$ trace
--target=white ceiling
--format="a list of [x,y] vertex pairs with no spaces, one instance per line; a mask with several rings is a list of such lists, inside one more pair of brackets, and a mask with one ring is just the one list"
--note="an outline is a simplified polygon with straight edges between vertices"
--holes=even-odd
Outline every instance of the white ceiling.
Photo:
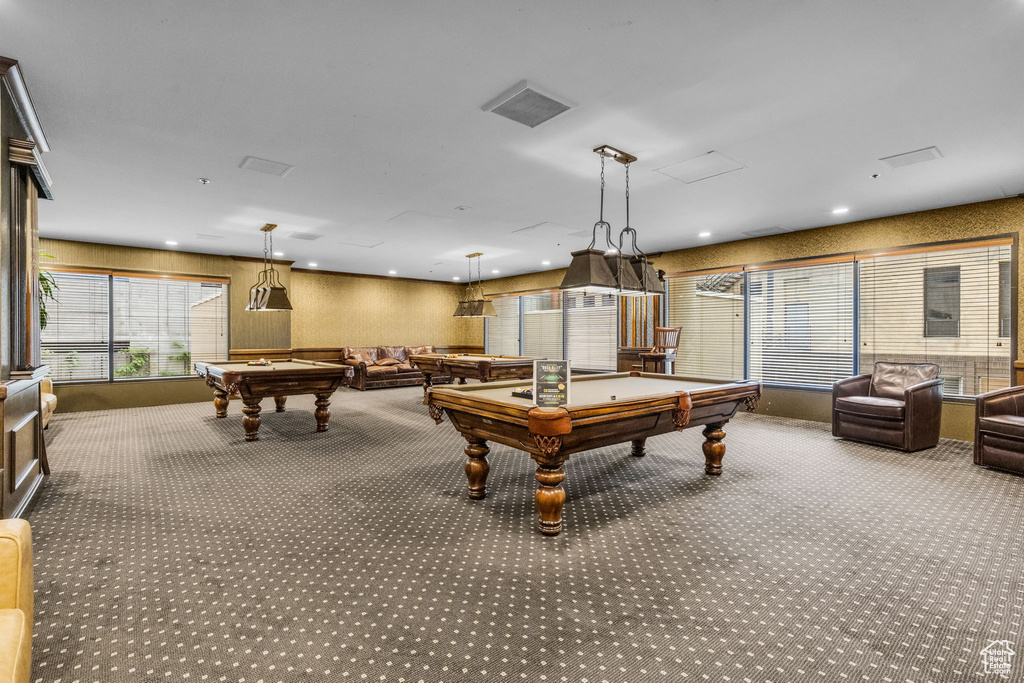
[[[44,158],[54,179],[55,201],[41,203],[42,236],[160,248],[176,239],[177,249],[224,254],[261,255],[263,222],[279,223],[275,247],[301,267],[314,260],[321,269],[437,279],[465,278],[465,254],[482,250],[485,278],[567,265],[570,250],[584,248],[597,214],[599,160],[591,148],[607,143],[640,157],[631,170],[631,218],[644,250],[655,251],[744,238],[744,232],[779,226],[795,230],[1024,193],[1024,0],[903,0],[899,2],[699,0],[551,2],[424,1],[420,2],[184,2],[0,0],[0,55],[19,60],[52,149]],[[482,105],[523,78],[576,107],[534,130],[481,110]],[[745,168],[689,184],[655,171],[713,150]],[[617,232],[623,225],[622,166],[609,164],[608,218]],[[944,158],[893,170],[878,159],[935,145]],[[295,166],[283,179],[239,168],[248,155]],[[323,234],[316,242],[288,239],[291,231]],[[546,221],[551,227],[516,232]],[[195,233],[224,237],[201,241]]]

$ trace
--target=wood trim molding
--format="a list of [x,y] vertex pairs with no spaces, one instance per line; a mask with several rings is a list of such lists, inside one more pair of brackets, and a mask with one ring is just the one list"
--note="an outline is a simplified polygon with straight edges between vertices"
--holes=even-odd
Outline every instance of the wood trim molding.
[[[261,257],[256,257],[233,255],[229,257],[233,260],[244,262],[253,262],[264,263],[265,259]],[[271,259],[270,261],[273,265],[290,266],[295,262],[292,260]]]
[[10,90],[19,118],[41,153],[49,152],[50,148],[37,116],[35,108],[19,68],[17,60],[0,57],[0,74]]
[[54,199],[50,187],[51,180],[35,143],[31,141],[14,138],[8,138],[8,159],[10,163],[26,166],[31,172],[40,195],[47,199]]
[[317,269],[307,268],[294,268],[290,269],[292,273],[314,274],[322,274],[338,276],[388,280],[395,281],[403,281],[458,286],[465,286],[466,282],[456,281],[434,280],[419,278],[414,278],[395,276],[358,273]]
[[42,269],[50,272],[106,275],[125,277],[162,279],[189,281],[195,281],[224,284],[230,284],[231,281],[229,277],[207,275],[173,273],[154,271],[114,270],[107,268],[100,268],[56,265],[43,267]]

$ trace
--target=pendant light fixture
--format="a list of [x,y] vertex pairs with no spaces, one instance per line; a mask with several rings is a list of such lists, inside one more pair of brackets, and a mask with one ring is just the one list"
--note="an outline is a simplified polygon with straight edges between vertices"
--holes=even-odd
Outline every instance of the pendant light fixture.
[[[467,290],[467,299],[459,302],[453,317],[467,317],[471,318],[492,317],[497,315],[496,311],[492,302],[484,297],[480,264],[481,253],[474,253],[466,256],[469,260],[467,266],[468,276]],[[472,258],[477,258],[477,281],[474,286],[472,274]]]
[[[646,257],[636,246],[636,233],[629,225],[629,199],[628,176],[629,164],[638,159],[634,156],[605,144],[592,150],[601,157],[601,186],[599,219],[594,225],[591,242],[587,249],[571,253],[572,260],[560,286],[561,290],[583,292],[587,294],[607,293],[632,296],[662,293],[664,288]],[[620,234],[617,246],[611,241],[611,225],[604,220],[603,213],[605,181],[605,158],[610,158],[626,166],[626,226]],[[623,240],[628,233],[632,239],[633,255],[628,257],[622,253]],[[606,248],[603,252],[595,248],[599,231],[604,228]],[[650,274],[655,275],[652,282]]]
[[278,225],[267,223],[260,229],[264,234],[264,266],[258,276],[256,283],[249,290],[249,302],[245,310],[258,311],[271,311],[292,310],[286,289],[280,281],[280,276],[274,267],[272,258],[269,257],[273,250],[272,241],[272,232]]
[[[625,196],[626,202],[625,225],[619,236],[619,282],[622,289],[621,294],[628,296],[649,296],[664,294],[665,289],[663,281],[650,262],[646,254],[637,247],[636,237],[637,233],[630,225],[629,201],[630,197],[629,184],[629,161],[625,165]],[[625,240],[627,234],[631,239],[632,256],[627,258],[624,252]]]

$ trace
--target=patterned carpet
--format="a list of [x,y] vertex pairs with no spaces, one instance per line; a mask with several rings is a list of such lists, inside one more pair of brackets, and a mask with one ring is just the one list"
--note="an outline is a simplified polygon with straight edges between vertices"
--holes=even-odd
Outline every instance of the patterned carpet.
[[[973,467],[968,443],[945,441],[936,449],[912,455],[833,439],[824,424],[742,414],[728,425],[723,477],[704,476],[700,429],[651,438],[645,459],[631,458],[628,444],[574,455],[567,464],[564,533],[552,539],[536,532],[532,460],[519,451],[493,446],[488,500],[466,499],[461,436],[448,423],[433,425],[416,387],[336,394],[330,432],[313,433],[312,398],[291,398],[285,414],[265,400],[260,442],[244,443],[239,402],[231,402],[228,419],[214,419],[212,403],[56,415],[47,434],[53,473],[32,513],[37,588],[32,680],[50,683],[190,680],[253,683],[312,681],[462,682],[511,680],[634,683],[653,681],[793,682],[1001,680],[983,673],[980,651],[993,640],[1009,640],[1024,657],[1021,623],[1024,612],[1024,478]],[[1021,678],[1024,662],[1014,662],[1012,678]]]

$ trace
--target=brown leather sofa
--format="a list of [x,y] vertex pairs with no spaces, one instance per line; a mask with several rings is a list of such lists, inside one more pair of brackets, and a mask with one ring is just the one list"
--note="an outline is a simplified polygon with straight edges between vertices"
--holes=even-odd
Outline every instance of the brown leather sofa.
[[20,519],[0,520],[0,683],[27,683],[30,679],[31,652],[34,612],[33,573],[31,533],[28,522]]
[[[422,385],[424,381],[424,374],[413,366],[409,359],[412,354],[435,353],[435,347],[431,345],[416,346],[344,347],[343,363],[355,367],[355,375],[350,386],[360,390],[400,386]],[[451,383],[451,377],[434,375],[431,383]]]
[[836,382],[833,386],[832,435],[839,437],[897,448],[906,451],[916,451],[937,446],[941,422],[942,397],[939,365],[877,362],[872,374],[860,375]]
[[976,422],[974,452],[974,463],[978,465],[1017,473],[1024,474],[1024,386],[1015,386],[979,395],[976,400]]

